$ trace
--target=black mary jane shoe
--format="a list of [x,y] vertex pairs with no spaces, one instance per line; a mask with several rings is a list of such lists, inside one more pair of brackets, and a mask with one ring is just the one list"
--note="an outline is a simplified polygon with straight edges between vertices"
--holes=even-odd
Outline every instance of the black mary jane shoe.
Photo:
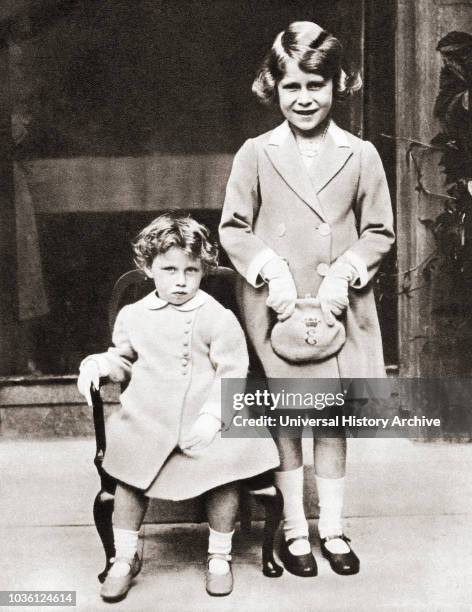
[[[337,535],[320,539],[320,546],[322,555],[328,560],[333,571],[338,574],[343,575],[349,575],[358,574],[360,567],[360,562],[358,557],[352,550],[349,544],[350,539],[344,535]],[[326,548],[326,542],[334,539],[340,539],[347,543],[350,549],[348,553],[334,553]]]
[[286,570],[292,574],[302,577],[313,577],[317,575],[317,565],[312,552],[301,555],[295,555],[290,552],[289,547],[294,541],[301,539],[308,540],[307,536],[301,536],[299,537],[290,539],[287,541],[283,537],[281,543],[279,556]]

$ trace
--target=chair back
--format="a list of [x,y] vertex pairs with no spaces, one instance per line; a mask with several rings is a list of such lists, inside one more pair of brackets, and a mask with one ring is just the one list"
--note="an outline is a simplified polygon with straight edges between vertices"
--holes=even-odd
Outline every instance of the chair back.
[[[135,269],[125,273],[118,279],[113,287],[109,303],[108,314],[108,321],[110,329],[112,332],[116,317],[120,309],[126,305],[137,301],[149,293],[153,291],[154,287],[153,281],[146,276],[142,270]],[[239,318],[239,314],[236,297],[235,288],[237,273],[232,269],[225,267],[219,267],[212,270],[204,276],[201,286],[202,289],[213,297],[225,307],[229,309]]]

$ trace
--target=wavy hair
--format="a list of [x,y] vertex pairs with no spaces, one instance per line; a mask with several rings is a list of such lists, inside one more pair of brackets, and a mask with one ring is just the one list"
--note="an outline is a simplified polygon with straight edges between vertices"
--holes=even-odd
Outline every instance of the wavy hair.
[[320,74],[326,79],[333,79],[333,94],[335,98],[340,99],[344,98],[361,88],[362,82],[359,72],[348,74],[342,69],[342,46],[339,40],[315,23],[306,21],[292,22],[287,29],[278,34],[270,50],[263,60],[252,86],[252,91],[262,103],[269,105],[278,103],[277,86],[280,80],[284,77],[286,62],[290,60],[295,60],[302,71]]
[[138,234],[132,243],[135,264],[140,269],[150,268],[156,256],[164,253],[174,247],[181,249],[192,258],[200,260],[205,273],[218,266],[218,248],[210,238],[210,234],[208,228],[198,222],[190,216],[179,213],[171,212],[158,216]]

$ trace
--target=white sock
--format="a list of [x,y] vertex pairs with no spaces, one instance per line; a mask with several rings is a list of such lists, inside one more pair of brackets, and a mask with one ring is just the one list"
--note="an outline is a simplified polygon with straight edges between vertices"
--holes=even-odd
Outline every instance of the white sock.
[[[133,531],[114,527],[113,529],[115,546],[116,553],[114,558],[123,560],[114,563],[109,573],[111,576],[118,577],[126,575],[129,571],[131,562],[137,550],[138,539],[139,531]],[[129,559],[129,563],[125,561]]]
[[[304,476],[303,465],[298,468],[287,471],[275,471],[275,483],[283,495],[284,503],[283,515],[284,519],[283,526],[285,540],[302,536],[308,536],[308,524],[305,515],[303,501],[303,490]],[[290,545],[289,549],[292,554],[297,555],[308,554],[311,550],[308,540],[297,540]]]
[[[209,527],[209,533],[208,554],[215,554],[230,555],[232,547],[232,537],[234,533],[234,530],[230,532],[219,532]],[[209,565],[209,571],[214,574],[223,575],[229,572],[229,563],[224,559],[215,558],[210,560]]]
[[[322,539],[330,536],[343,535],[342,519],[342,515],[344,495],[344,485],[345,481],[344,477],[338,478],[325,478],[315,475],[316,484],[318,493],[320,513],[318,527],[320,539]],[[340,554],[349,552],[349,546],[342,539],[334,539],[327,542],[326,546],[331,552]]]

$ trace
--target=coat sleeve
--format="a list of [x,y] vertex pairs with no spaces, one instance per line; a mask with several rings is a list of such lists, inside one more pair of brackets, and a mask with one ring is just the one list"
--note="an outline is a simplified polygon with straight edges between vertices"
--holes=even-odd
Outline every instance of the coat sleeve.
[[339,258],[348,261],[353,265],[358,273],[358,278],[353,287],[358,288],[365,286],[371,279],[377,271],[384,256],[388,253],[395,239],[393,227],[393,214],[387,181],[380,157],[372,143],[366,141],[362,142],[360,172],[355,213],[359,232],[359,239]]
[[90,360],[94,360],[98,364],[100,377],[108,377],[115,382],[124,382],[130,379],[132,364],[136,359],[137,355],[133,347],[129,336],[127,322],[127,307],[125,306],[118,314],[115,323],[112,338],[114,346],[109,348],[106,352],[91,355],[84,359],[80,365],[80,368]]
[[247,346],[244,333],[234,314],[229,310],[223,308],[223,313],[215,317],[210,344],[210,359],[215,370],[215,377],[208,397],[200,410],[200,414],[208,413],[223,421],[221,407],[221,387],[223,378],[231,378],[242,379],[244,388],[249,364]]
[[232,169],[227,185],[219,232],[221,243],[236,269],[252,286],[257,287],[262,285],[262,280],[258,278],[260,270],[271,259],[278,255],[253,233],[253,226],[260,204],[258,178],[257,156],[253,139],[249,139],[243,145],[234,158]]

